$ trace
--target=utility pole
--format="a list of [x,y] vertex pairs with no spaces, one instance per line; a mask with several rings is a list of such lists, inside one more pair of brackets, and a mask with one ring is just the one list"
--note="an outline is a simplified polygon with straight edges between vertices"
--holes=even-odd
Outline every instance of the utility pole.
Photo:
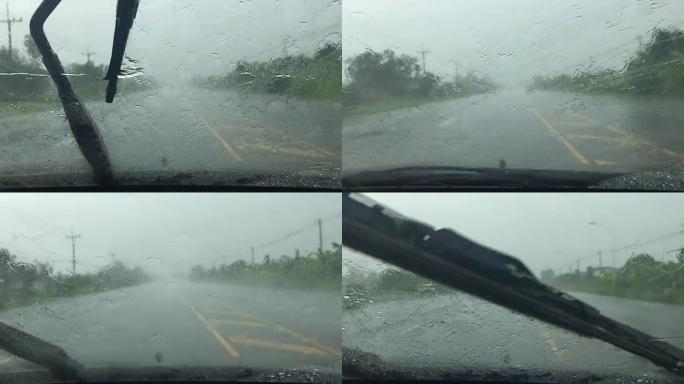
[[602,253],[599,249],[598,253],[599,267],[600,268],[602,268]]
[[251,247],[251,264],[254,265],[254,247]]
[[581,273],[580,268],[580,261],[578,258],[576,262],[577,264],[577,270],[578,274]]
[[4,20],[0,20],[0,23],[7,23],[8,29],[8,40],[9,54],[9,58],[10,62],[13,60],[12,55],[12,24],[15,23],[19,23],[23,22],[23,18],[15,19],[17,18],[10,18],[9,8],[9,4],[7,2],[6,7],[6,14],[7,18]]
[[426,54],[431,53],[431,51],[427,50],[426,51],[422,44],[421,46],[421,50],[417,52],[422,55],[422,64],[423,74],[427,73],[426,72],[426,57],[425,59]]
[[322,221],[319,217],[319,219],[317,219],[318,228],[319,236],[319,254],[322,254],[323,252],[323,242],[322,225]]
[[75,247],[75,240],[81,237],[81,235],[76,235],[73,233],[73,229],[72,227],[71,234],[72,235],[67,235],[66,238],[70,239],[72,243],[72,274],[75,275],[76,273],[76,268]]
[[87,49],[85,53],[82,54],[87,57],[87,63],[85,64],[90,64],[92,62],[91,59],[91,58],[94,54],[94,52],[91,52],[89,48],[88,46]]

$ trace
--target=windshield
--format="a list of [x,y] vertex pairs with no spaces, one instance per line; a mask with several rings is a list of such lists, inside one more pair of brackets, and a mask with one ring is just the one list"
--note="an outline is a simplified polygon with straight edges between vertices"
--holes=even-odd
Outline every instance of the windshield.
[[[113,48],[117,11],[117,1],[70,0],[60,3],[45,24],[45,32],[77,95],[96,123],[109,153],[115,181],[121,184],[154,184],[164,179],[173,184],[231,184],[250,183],[251,177],[263,177],[264,183],[282,186],[339,185],[340,158],[340,133],[341,13],[339,0],[323,1],[298,0],[274,3],[270,1],[142,1],[133,22],[118,83],[118,91],[112,104],[105,103],[106,80]],[[64,175],[89,175],[93,172],[78,147],[54,85],[43,64],[41,53],[29,30],[30,21],[41,0],[9,0],[0,8],[0,20],[9,23],[11,34],[0,33],[0,127],[3,132],[0,144],[0,187],[29,178],[31,184],[50,185],[65,183]]]
[[[341,375],[340,359],[341,219],[340,196],[335,194],[113,194],[109,195],[31,194],[4,194],[0,202],[0,322],[58,346],[88,372],[109,367],[148,376],[162,367],[194,378],[205,377],[207,369],[240,367],[263,373],[273,380],[292,378],[288,370],[296,370],[312,381]],[[3,350],[7,339],[0,339],[0,382],[12,382],[13,374],[46,370]],[[94,375],[101,383],[114,377]],[[143,376],[128,375],[133,382]],[[229,380],[220,374],[213,380]]]
[[608,174],[665,169],[682,163],[684,143],[682,132],[684,97],[684,3],[676,0],[643,1],[539,0],[432,1],[426,8],[421,0],[350,0],[343,3],[344,32],[344,112],[343,133],[345,173],[403,167],[432,166],[567,171],[589,171]]
[[[518,258],[541,280],[593,306],[606,316],[681,348],[684,332],[680,319],[684,316],[684,226],[682,196],[652,194],[402,194],[366,194],[384,206],[437,228],[449,228],[482,245]],[[343,345],[349,354],[372,354],[356,359],[377,365],[376,358],[391,375],[411,373],[424,378],[505,376],[520,378],[525,381],[550,375],[564,382],[569,377],[597,380],[632,377],[642,380],[669,381],[673,378],[646,360],[597,339],[585,337],[512,311],[345,248],[343,255]]]

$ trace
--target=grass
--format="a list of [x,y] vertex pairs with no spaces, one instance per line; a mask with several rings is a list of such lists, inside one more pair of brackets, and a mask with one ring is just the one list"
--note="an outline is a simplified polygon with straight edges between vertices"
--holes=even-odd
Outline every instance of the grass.
[[17,116],[39,112],[54,111],[59,113],[63,113],[61,102],[56,99],[52,100],[48,99],[47,100],[29,101],[10,101],[12,102],[4,101],[0,102],[0,118],[4,118],[8,117]]
[[357,116],[360,115],[370,115],[403,109],[416,108],[432,103],[442,102],[450,99],[448,98],[420,97],[410,97],[406,98],[399,98],[379,101],[366,104],[345,106],[345,114]]

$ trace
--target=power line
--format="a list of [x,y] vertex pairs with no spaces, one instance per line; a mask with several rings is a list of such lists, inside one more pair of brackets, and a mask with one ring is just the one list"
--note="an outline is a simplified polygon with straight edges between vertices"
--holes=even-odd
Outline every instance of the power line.
[[[684,230],[679,230],[672,232],[660,236],[651,238],[644,241],[639,241],[621,246],[608,249],[604,249],[598,250],[599,264],[600,266],[602,263],[602,256],[609,253],[613,255],[618,252],[637,248],[653,244],[679,236],[684,236]],[[596,258],[596,253],[575,259],[575,262],[570,262],[562,265],[566,266],[571,266],[576,263],[579,270],[579,262]],[[677,248],[666,252],[662,252],[658,254],[664,254],[673,253],[682,248]]]

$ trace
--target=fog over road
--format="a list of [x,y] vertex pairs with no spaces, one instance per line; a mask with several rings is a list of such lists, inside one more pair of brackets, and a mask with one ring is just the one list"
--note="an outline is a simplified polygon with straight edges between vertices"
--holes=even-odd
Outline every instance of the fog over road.
[[389,168],[411,166],[499,167],[499,160],[505,160],[507,167],[519,169],[582,170],[604,172],[635,172],[647,169],[660,169],[684,161],[684,140],[679,129],[684,123],[684,101],[620,96],[600,96],[558,92],[527,92],[523,90],[507,90],[489,95],[482,95],[428,104],[419,107],[363,116],[355,115],[353,108],[345,111],[343,129],[344,174],[370,168]]
[[[97,294],[58,300],[0,312],[0,321],[60,346],[73,358],[87,367],[109,366],[124,367],[194,366],[199,367],[238,367],[271,369],[323,367],[332,369],[341,357],[340,323],[341,307],[339,294],[322,292],[248,287],[224,284],[155,282],[149,284]],[[32,365],[8,354],[0,351],[0,371],[21,369]]]

